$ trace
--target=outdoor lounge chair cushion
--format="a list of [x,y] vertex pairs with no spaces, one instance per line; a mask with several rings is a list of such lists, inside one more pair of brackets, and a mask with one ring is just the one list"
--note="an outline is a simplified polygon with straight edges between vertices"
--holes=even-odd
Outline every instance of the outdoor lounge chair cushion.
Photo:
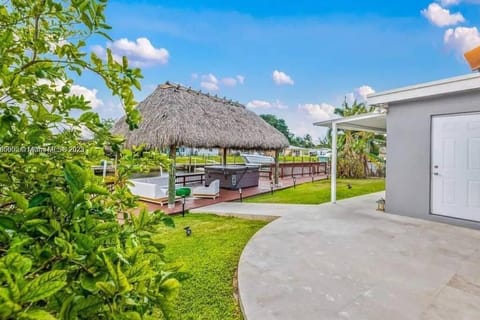
[[131,180],[132,184],[133,185],[129,185],[129,188],[132,193],[133,194],[142,197],[155,199],[162,198],[168,196],[167,191],[168,189],[163,186],[156,184]]
[[213,181],[212,181],[208,187],[204,186],[197,187],[192,190],[192,196],[197,197],[201,197],[212,198],[214,199],[219,196],[220,182],[221,181],[217,179]]

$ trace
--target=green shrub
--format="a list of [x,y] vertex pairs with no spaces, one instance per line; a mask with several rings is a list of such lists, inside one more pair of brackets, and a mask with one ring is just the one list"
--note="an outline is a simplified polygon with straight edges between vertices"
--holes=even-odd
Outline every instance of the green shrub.
[[[0,3],[0,287],[0,319],[148,319],[161,312],[167,316],[179,288],[179,274],[163,262],[160,234],[165,226],[173,226],[173,221],[160,212],[150,213],[143,209],[133,211],[137,200],[129,192],[126,179],[134,171],[143,170],[153,163],[165,163],[165,158],[154,153],[144,153],[142,148],[122,152],[115,183],[109,190],[99,177],[94,176],[89,166],[104,157],[105,145],[118,154],[123,137],[113,137],[84,97],[72,94],[72,72],[80,76],[86,71],[99,76],[112,93],[120,98],[131,129],[135,129],[140,119],[133,96],[132,86],[140,89],[141,70],[129,68],[127,58],[117,63],[108,49],[105,61],[93,53],[87,58],[85,39],[93,35],[107,36],[105,32],[110,28],[104,21],[105,0],[13,0]],[[96,141],[80,142],[81,132],[86,129],[94,133]]]

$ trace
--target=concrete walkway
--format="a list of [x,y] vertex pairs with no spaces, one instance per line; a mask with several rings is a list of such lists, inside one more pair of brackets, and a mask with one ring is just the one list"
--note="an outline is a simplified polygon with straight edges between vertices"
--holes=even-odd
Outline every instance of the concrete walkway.
[[239,291],[242,307],[246,320],[283,319],[287,320],[346,319],[390,320],[399,319],[480,319],[480,232],[447,225],[377,212],[375,202],[382,194],[374,194],[366,196],[340,201],[335,205],[328,204],[316,206],[278,205],[225,203],[197,209],[198,212],[226,213],[231,215],[264,216],[281,216],[258,232],[247,245],[242,254],[239,264]]

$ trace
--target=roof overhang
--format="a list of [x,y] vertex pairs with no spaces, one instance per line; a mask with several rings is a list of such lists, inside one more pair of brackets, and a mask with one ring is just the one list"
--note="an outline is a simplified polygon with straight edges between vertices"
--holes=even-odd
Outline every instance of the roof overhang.
[[469,91],[478,90],[480,91],[480,72],[431,82],[414,85],[387,91],[372,94],[368,96],[368,103],[371,105],[384,106],[389,104],[403,101],[416,100],[432,97],[450,94],[456,94]]
[[333,123],[335,123],[338,129],[357,131],[371,132],[379,134],[386,134],[386,111],[380,112],[375,112],[351,116],[347,117],[339,118],[332,119],[315,123],[313,124],[316,126],[326,127],[331,128]]

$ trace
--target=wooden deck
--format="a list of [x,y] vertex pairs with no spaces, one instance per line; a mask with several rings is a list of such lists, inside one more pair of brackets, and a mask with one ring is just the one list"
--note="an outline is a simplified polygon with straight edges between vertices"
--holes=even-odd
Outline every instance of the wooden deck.
[[[188,210],[202,207],[221,202],[235,201],[240,200],[240,195],[238,190],[232,190],[220,189],[220,196],[214,200],[212,199],[203,199],[188,197],[185,203],[185,210]],[[245,198],[264,193],[271,192],[271,187],[270,180],[260,177],[259,186],[255,187],[247,188],[242,189],[242,198]],[[145,202],[144,203],[149,210],[161,210],[169,214],[178,214],[182,212],[182,202],[176,202],[175,207],[170,209],[165,205],[161,206],[156,204]],[[291,177],[286,177],[281,179],[280,180],[280,187],[274,188],[274,191],[284,189],[293,186],[295,180]],[[312,176],[295,176],[296,182],[297,185],[312,182]],[[323,180],[328,179],[328,175],[323,174],[313,176],[313,181]]]

